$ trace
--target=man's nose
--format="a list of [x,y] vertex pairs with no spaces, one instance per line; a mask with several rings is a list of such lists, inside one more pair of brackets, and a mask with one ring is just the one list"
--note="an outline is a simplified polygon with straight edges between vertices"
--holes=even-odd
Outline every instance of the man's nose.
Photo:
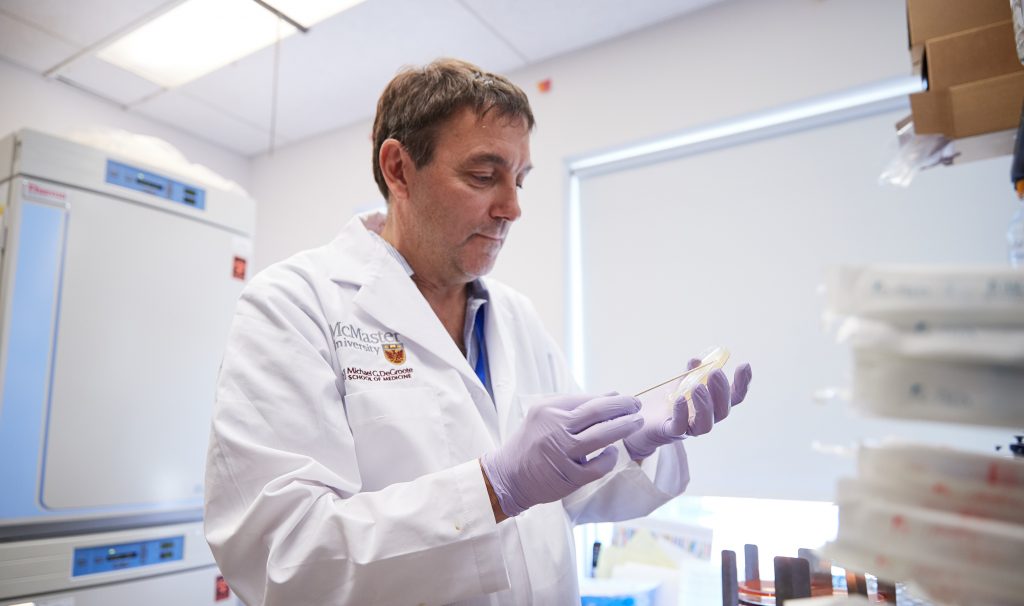
[[502,188],[497,199],[493,205],[491,213],[492,218],[502,219],[511,223],[518,219],[521,215],[521,210],[518,199],[519,189],[514,183],[511,186]]

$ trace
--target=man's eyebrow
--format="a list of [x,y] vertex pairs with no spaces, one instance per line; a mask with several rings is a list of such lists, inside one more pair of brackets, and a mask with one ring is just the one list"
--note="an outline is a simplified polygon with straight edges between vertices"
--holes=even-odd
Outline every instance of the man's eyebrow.
[[[467,159],[466,163],[467,165],[490,164],[494,164],[510,170],[512,164],[504,157],[498,154],[484,152],[479,154],[474,155]],[[531,164],[523,168],[521,173],[525,175],[531,171],[533,167]]]
[[477,164],[495,164],[506,168],[510,166],[510,162],[505,158],[498,154],[486,152],[482,152],[471,156],[467,159],[466,164],[474,165]]

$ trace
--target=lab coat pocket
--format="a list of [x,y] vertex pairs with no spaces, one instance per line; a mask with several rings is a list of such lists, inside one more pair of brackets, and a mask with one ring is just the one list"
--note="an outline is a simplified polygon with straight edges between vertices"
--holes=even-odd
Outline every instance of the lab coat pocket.
[[411,480],[425,474],[447,467],[447,452],[439,400],[435,392],[427,387],[368,390],[348,395],[344,398],[348,422],[352,432],[363,489],[369,491],[380,489],[392,484]]

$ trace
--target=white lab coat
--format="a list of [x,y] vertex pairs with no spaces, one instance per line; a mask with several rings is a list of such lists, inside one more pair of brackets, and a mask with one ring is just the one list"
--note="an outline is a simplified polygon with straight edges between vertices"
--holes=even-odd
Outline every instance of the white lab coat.
[[[496,282],[485,281],[490,294],[485,330],[494,401],[410,278],[357,217],[330,244],[297,255],[258,274],[245,289],[237,307],[219,379],[206,476],[206,536],[229,585],[250,606],[438,604],[483,605],[578,605],[572,524],[642,517],[683,490],[689,478],[681,443],[637,466],[619,443],[620,458],[613,472],[561,501],[538,506],[496,525],[477,458],[499,445],[521,423],[526,409],[542,393],[576,391],[565,361],[525,297]],[[388,340],[401,343],[405,358],[400,365],[387,360],[378,345]]]

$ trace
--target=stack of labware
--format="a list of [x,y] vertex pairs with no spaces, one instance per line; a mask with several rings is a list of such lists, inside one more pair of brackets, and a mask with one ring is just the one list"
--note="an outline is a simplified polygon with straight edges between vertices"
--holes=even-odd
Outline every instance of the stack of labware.
[[854,404],[868,411],[887,416],[1016,428],[1024,428],[1024,271],[1003,268],[842,267],[831,274],[828,288],[830,313],[846,318],[839,330],[840,340],[852,346],[854,359],[853,390]]
[[[833,272],[829,286],[830,312],[845,317],[839,338],[853,348],[853,402],[870,413],[888,416],[1024,429],[1024,271],[996,268],[846,267]],[[836,540],[826,546],[826,553],[839,565],[864,570],[888,580],[903,581],[938,604],[987,605],[1024,604],[1024,459],[905,443],[860,448],[857,478],[842,480],[838,488],[839,528]]]
[[831,559],[845,566],[863,568],[882,578],[909,581],[937,603],[991,605],[1020,604],[1024,597],[1024,459],[1005,458],[909,444],[861,448],[856,479],[843,479],[838,487],[839,529],[836,540],[825,548]]

